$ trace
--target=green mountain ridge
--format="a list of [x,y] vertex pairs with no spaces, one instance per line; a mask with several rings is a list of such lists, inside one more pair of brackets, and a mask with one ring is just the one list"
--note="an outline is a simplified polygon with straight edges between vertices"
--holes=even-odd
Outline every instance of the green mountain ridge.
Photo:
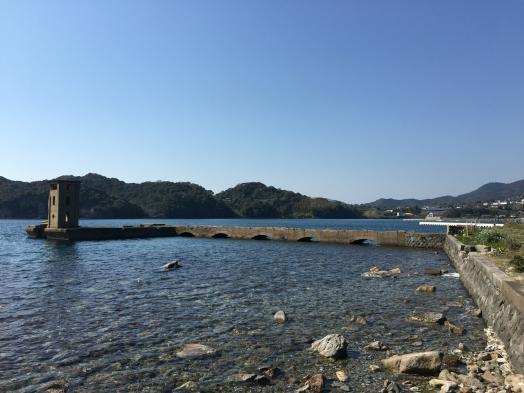
[[[60,179],[73,179],[82,181],[80,198],[81,208],[80,214],[82,218],[232,218],[236,217],[249,218],[356,218],[361,217],[361,213],[356,207],[337,201],[333,201],[322,198],[313,198],[297,193],[266,186],[261,183],[244,183],[217,194],[198,185],[188,182],[172,182],[164,181],[137,183],[127,183],[115,178],[110,178],[97,174],[90,173],[84,176],[61,176]],[[44,219],[47,215],[47,203],[48,181],[24,182],[9,180],[0,176],[0,218],[33,218]]]
[[471,192],[455,196],[443,196],[435,198],[425,199],[389,199],[383,198],[367,204],[369,206],[385,209],[396,208],[401,208],[413,206],[444,206],[456,204],[483,202],[488,202],[498,200],[504,200],[514,198],[524,198],[524,179],[509,183],[494,182],[488,183]]

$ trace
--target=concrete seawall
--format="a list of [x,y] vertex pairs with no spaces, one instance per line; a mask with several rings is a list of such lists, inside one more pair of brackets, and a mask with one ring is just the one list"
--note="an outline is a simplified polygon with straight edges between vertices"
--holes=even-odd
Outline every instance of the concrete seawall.
[[87,240],[101,240],[179,236],[184,237],[209,238],[226,238],[248,240],[266,240],[333,243],[346,244],[358,244],[370,241],[380,245],[423,248],[442,248],[445,238],[445,234],[396,231],[353,230],[318,229],[275,227],[239,227],[217,226],[193,226],[181,225],[177,226],[154,224],[143,224],[135,226],[112,227],[45,228],[40,225],[29,225],[26,230],[28,236],[35,238],[46,238],[52,240],[82,241]]
[[347,230],[321,229],[292,228],[276,227],[231,227],[209,226],[177,226],[177,235],[182,236],[212,238],[224,238],[243,239],[293,241],[304,241],[302,242],[314,241],[330,243],[353,244],[358,244],[367,241],[371,241],[381,245],[394,246],[428,248],[442,248],[445,238],[444,234],[419,233],[400,231]]
[[159,237],[175,236],[203,238],[226,238],[248,240],[266,240],[333,243],[346,244],[358,244],[370,241],[380,245],[423,248],[442,248],[445,238],[445,234],[407,232],[403,231],[346,230],[293,228],[279,227],[237,227],[215,226],[178,226],[147,224],[136,226],[108,228],[100,227],[86,227],[55,229],[48,228],[44,229],[33,226],[28,227],[27,232],[30,237],[42,237],[52,240],[68,240],[72,241]]
[[464,252],[464,245],[451,236],[447,236],[444,245],[444,249],[459,273],[463,283],[478,306],[482,311],[483,318],[497,333],[504,343],[513,367],[517,372],[524,373],[524,286],[515,281],[495,266],[484,256],[476,252]]

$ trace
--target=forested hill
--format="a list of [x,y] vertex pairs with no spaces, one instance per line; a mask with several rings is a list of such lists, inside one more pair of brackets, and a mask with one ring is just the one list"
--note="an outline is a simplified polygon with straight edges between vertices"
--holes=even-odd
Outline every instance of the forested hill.
[[361,213],[356,207],[337,201],[330,200],[322,198],[313,198],[294,192],[278,189],[274,187],[269,187],[261,183],[252,182],[250,183],[244,183],[217,194],[216,197],[231,209],[236,215],[241,217],[264,218],[357,218],[361,217]]
[[[88,174],[82,177],[64,176],[60,177],[81,180],[81,217],[86,218],[231,218],[235,217],[256,218],[289,218],[293,217],[344,218],[360,217],[359,210],[345,203],[319,198],[312,198],[296,193],[265,186],[260,183],[250,183],[242,184],[216,195],[211,191],[190,182],[164,182],[126,183],[114,178],[109,178],[96,174]],[[47,218],[47,207],[48,181],[25,182],[13,181],[0,177],[0,218]]]

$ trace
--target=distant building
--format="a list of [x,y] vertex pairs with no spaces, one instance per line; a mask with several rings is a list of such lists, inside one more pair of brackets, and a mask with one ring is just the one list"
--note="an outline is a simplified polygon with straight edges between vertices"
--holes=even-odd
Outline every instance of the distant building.
[[48,218],[48,228],[70,228],[79,226],[80,202],[79,200],[80,182],[72,180],[54,180],[49,183]]

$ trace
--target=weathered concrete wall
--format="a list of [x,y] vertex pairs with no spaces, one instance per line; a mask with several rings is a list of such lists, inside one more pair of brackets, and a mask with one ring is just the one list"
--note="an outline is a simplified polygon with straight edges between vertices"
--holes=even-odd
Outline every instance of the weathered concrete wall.
[[407,232],[405,235],[405,246],[409,247],[424,248],[432,248],[441,249],[444,245],[446,234],[430,233],[425,233]]
[[214,237],[227,237],[237,239],[259,239],[262,237],[273,240],[298,241],[313,241],[348,244],[355,243],[361,243],[366,240],[373,241],[381,245],[414,247],[429,248],[442,248],[445,238],[445,234],[425,234],[412,232],[398,231],[347,230],[317,229],[292,228],[274,227],[231,227],[209,226],[177,226],[177,232],[179,235],[211,238]]
[[464,245],[451,236],[447,236],[444,245],[444,249],[460,274],[462,281],[472,297],[482,311],[483,318],[490,325],[504,342],[513,367],[518,372],[524,372],[524,287],[508,276],[495,266],[484,256],[476,252],[464,252]]
[[330,243],[351,244],[358,244],[368,240],[381,245],[392,246],[428,248],[441,248],[445,238],[445,234],[423,234],[411,232],[399,231],[345,230],[292,228],[278,227],[235,227],[213,226],[179,226],[144,224],[136,226],[117,228],[87,227],[67,228],[48,228],[42,231],[39,226],[29,226],[26,231],[30,237],[45,237],[56,240],[95,240],[171,236],[183,236],[205,238],[257,239],[288,241],[314,241]]

